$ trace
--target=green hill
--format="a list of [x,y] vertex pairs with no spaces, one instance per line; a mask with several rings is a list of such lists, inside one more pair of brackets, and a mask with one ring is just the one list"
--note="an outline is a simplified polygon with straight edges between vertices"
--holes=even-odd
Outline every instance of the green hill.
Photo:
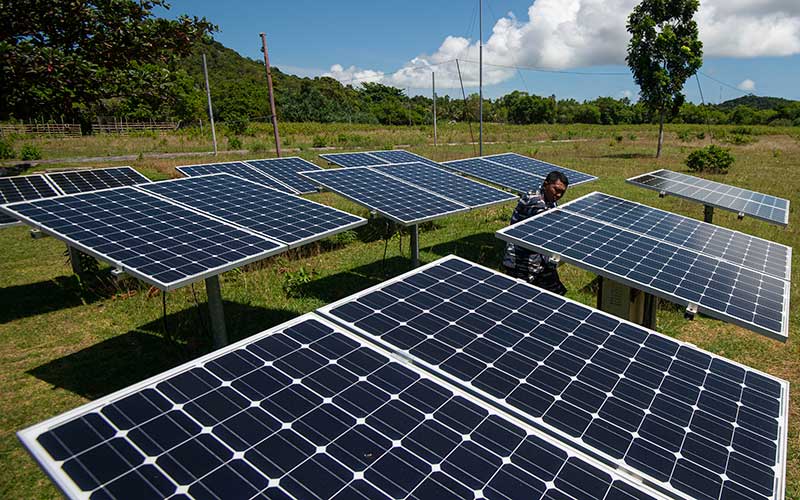
[[723,102],[715,106],[719,109],[726,110],[731,110],[742,105],[750,107],[754,109],[763,110],[773,110],[796,102],[798,102],[782,98],[774,97],[766,97],[751,95],[745,96]]

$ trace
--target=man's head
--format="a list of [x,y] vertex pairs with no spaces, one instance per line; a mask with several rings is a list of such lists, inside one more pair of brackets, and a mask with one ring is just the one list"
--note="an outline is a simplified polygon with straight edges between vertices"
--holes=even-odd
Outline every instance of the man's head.
[[553,203],[558,201],[563,195],[567,189],[569,182],[567,177],[561,171],[551,171],[546,177],[542,186],[542,192],[547,203]]

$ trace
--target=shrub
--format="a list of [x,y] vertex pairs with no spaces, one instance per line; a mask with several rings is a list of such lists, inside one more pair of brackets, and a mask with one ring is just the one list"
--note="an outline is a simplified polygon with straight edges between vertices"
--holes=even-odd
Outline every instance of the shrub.
[[229,149],[237,150],[242,148],[242,143],[240,139],[236,137],[228,137],[227,140]]
[[16,155],[16,154],[13,148],[13,144],[10,140],[0,139],[0,159],[13,159]]
[[246,115],[234,112],[231,112],[224,116],[224,122],[228,130],[235,135],[244,135],[249,125],[249,119]]
[[327,139],[325,136],[321,135],[315,135],[312,140],[312,146],[318,148],[327,146]]
[[715,145],[711,145],[705,148],[696,150],[687,156],[686,164],[690,171],[701,172],[719,173],[723,174],[727,173],[729,168],[735,161],[729,150]]
[[23,161],[38,160],[42,158],[42,154],[40,149],[37,146],[28,144],[23,146],[20,151],[20,157]]

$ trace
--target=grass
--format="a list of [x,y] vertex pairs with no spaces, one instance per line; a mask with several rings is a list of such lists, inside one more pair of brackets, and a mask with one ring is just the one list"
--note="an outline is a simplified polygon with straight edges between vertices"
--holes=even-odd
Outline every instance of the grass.
[[[52,238],[32,240],[23,226],[0,231],[0,387],[4,388],[0,406],[0,488],[1,498],[58,498],[57,491],[16,440],[16,431],[194,358],[211,350],[203,283],[166,294],[167,321],[163,321],[161,293],[132,280],[98,283],[82,282],[71,275],[62,243]],[[385,222],[375,219],[349,236],[314,244],[220,276],[228,330],[232,340],[243,338],[411,269],[408,259],[409,235],[394,235],[387,243],[382,238]],[[648,126],[514,126],[486,124],[484,154],[514,151],[599,176],[599,181],[569,189],[564,201],[598,190],[699,219],[703,206],[671,197],[659,199],[655,193],[625,184],[626,177],[660,168],[685,171],[684,161],[689,152],[710,142],[707,127],[670,125],[661,159],[654,159],[656,128]],[[791,317],[789,342],[781,344],[735,326],[701,316],[689,323],[678,308],[666,306],[659,309],[658,329],[664,333],[792,382],[787,467],[787,498],[800,498],[800,361],[797,314]],[[385,127],[339,124],[283,124],[281,132],[300,156],[324,165],[310,146],[316,136],[342,149],[383,148],[397,145],[439,161],[475,155],[466,124],[439,126],[439,147],[431,145],[431,127]],[[727,145],[737,159],[728,175],[709,178],[790,199],[794,208],[800,203],[800,146],[797,129],[753,127],[754,142]],[[499,267],[503,246],[493,233],[507,224],[513,203],[426,223],[420,233],[420,258],[424,263],[452,253],[493,268]],[[146,152],[209,151],[210,139],[190,130],[171,133],[56,139],[23,139],[41,149],[45,159]],[[735,214],[717,210],[714,223],[795,247],[800,241],[800,223],[793,209],[787,229],[749,218],[737,221]],[[561,273],[571,298],[595,306],[594,275],[568,264]],[[129,163],[155,180],[177,176],[173,166],[205,160],[143,157]],[[329,193],[310,195],[311,199],[367,217],[366,210]],[[273,145],[267,126],[253,125],[243,144]],[[795,271],[791,297],[792,304],[800,304],[800,285]],[[237,153],[222,153],[216,161],[247,158]],[[726,127],[713,127],[716,136],[728,133]],[[74,165],[69,160],[46,167]],[[95,167],[122,163],[97,162]],[[798,270],[797,251],[792,266]],[[691,140],[679,141],[681,132]],[[705,130],[705,139],[696,139]]]

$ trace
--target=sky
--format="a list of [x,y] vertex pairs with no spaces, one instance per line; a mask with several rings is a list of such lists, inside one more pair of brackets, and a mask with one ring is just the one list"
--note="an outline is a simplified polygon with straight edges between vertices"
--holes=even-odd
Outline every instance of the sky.
[[[282,71],[304,77],[330,76],[348,85],[370,80],[404,89],[410,94],[431,95],[433,72],[438,95],[460,96],[459,69],[468,95],[479,91],[479,2],[475,0],[406,0],[402,3],[373,0],[271,0],[264,2],[241,0],[172,0],[170,11],[156,10],[158,16],[173,17],[182,14],[206,18],[220,27],[213,38],[247,58],[262,60],[260,32],[266,32],[270,63]],[[638,89],[625,62],[628,39],[625,20],[639,0],[483,0],[483,96],[495,99],[514,90],[566,99],[589,100],[602,96],[637,98]],[[800,0],[702,0],[696,18],[704,48],[704,63],[697,76],[687,82],[684,92],[691,102],[716,103],[749,94],[800,100]]]

